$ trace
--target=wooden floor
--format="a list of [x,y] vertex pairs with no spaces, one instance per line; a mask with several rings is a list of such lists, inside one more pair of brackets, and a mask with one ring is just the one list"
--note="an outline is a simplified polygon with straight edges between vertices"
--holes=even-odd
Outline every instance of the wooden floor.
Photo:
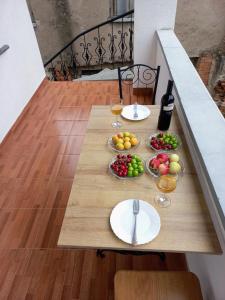
[[[168,254],[165,262],[161,262],[158,257],[150,256],[134,257],[108,253],[104,259],[97,258],[94,250],[64,250],[55,248],[76,167],[92,104],[110,104],[110,98],[118,95],[117,83],[113,82],[82,82],[78,83],[66,82],[50,82],[45,80],[30,102],[23,115],[18,121],[0,147],[0,292],[0,299],[27,300],[40,299],[77,299],[104,300],[113,299],[113,278],[116,271],[122,269],[149,270],[185,270],[186,266],[183,254]],[[143,99],[144,103],[148,100]]]

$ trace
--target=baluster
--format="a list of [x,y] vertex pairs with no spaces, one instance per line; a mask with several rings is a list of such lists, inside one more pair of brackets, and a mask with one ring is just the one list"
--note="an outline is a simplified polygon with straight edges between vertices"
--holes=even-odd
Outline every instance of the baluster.
[[114,25],[112,21],[111,24],[111,35],[112,33],[111,40],[111,46],[109,50],[110,50],[111,61],[113,65],[113,70],[114,68],[115,63],[114,65],[115,57],[115,51],[114,36],[114,30],[113,25]]
[[71,45],[70,47],[72,55],[71,57],[72,59],[71,64],[71,68],[73,75],[72,75],[74,79],[77,78],[77,67],[76,58],[73,50],[73,46]]
[[101,71],[102,69],[103,59],[102,55],[101,40],[99,28],[98,26],[98,51],[97,49],[98,54],[97,54],[99,58],[99,62],[101,66]]
[[122,31],[121,35],[122,43],[121,45],[122,53],[121,52],[122,63],[124,66],[124,35],[123,31],[124,23],[124,18],[122,18]]
[[54,68],[53,61],[51,61],[51,68],[48,68],[48,72],[50,70],[52,77],[51,79],[50,77],[50,80],[54,79],[52,80],[57,81],[55,74],[55,69]]
[[118,46],[120,50],[121,55],[120,57],[122,61],[122,65],[124,65],[125,56],[126,50],[127,52],[127,47],[125,37],[129,35],[128,34],[126,31],[124,34],[124,21],[122,17],[122,27],[121,31],[118,31],[118,32],[120,35],[120,41]]
[[133,14],[131,14],[131,18],[129,31],[130,35],[129,40],[129,59],[132,64],[133,62]]
[[79,45],[83,47],[83,51],[82,56],[83,59],[86,64],[86,66],[89,66],[91,62],[92,57],[93,57],[90,51],[89,50],[89,46],[91,46],[91,43],[86,43],[86,38],[85,34],[83,35],[84,41],[83,43],[79,43],[81,44]]
[[110,55],[109,53],[110,57],[110,60],[113,66],[114,69],[115,63],[115,55],[117,51],[115,43],[115,39],[117,39],[117,37],[114,33],[114,29],[113,25],[114,25],[112,21],[111,24],[111,33],[108,34],[109,38],[110,36],[110,41],[108,49],[109,49]]
[[64,80],[68,81],[67,80],[68,78],[67,77],[67,72],[65,64],[62,57],[62,54],[60,54],[61,66],[61,71],[64,78]]

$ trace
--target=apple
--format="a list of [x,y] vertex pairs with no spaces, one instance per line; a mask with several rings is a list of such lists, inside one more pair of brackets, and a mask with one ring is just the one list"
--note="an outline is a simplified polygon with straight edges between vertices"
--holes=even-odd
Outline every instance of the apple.
[[169,172],[172,174],[176,174],[180,172],[181,171],[181,167],[179,163],[177,162],[171,162],[169,166]]
[[160,164],[158,169],[160,174],[163,175],[164,175],[168,174],[169,170],[169,169],[168,165],[167,165],[163,163],[161,164]]
[[165,163],[169,160],[169,156],[165,153],[159,153],[156,158],[161,162],[159,163]]
[[157,170],[160,164],[160,162],[157,158],[153,158],[150,162],[149,166],[150,164],[150,168],[156,169]]
[[116,135],[120,138],[123,138],[123,134],[124,133],[120,132]]
[[172,154],[169,156],[170,162],[178,162],[180,158],[179,157],[177,154]]

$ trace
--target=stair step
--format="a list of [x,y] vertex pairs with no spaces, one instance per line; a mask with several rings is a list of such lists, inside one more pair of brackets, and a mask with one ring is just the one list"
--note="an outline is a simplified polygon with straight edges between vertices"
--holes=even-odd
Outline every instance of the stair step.
[[97,81],[102,80],[100,81],[109,80],[118,80],[118,70],[116,69],[110,69],[106,68],[96,74],[90,75],[82,75],[82,77],[78,79],[73,80],[76,81],[80,81],[84,80],[88,81],[90,80]]

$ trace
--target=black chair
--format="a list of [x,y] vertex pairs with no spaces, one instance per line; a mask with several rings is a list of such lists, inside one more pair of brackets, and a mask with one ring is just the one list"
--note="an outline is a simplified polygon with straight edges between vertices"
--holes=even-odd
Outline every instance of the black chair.
[[[118,73],[119,91],[120,99],[123,99],[123,84],[129,87],[130,101],[131,104],[131,98],[130,87],[132,87],[133,91],[137,90],[137,92],[144,89],[144,88],[149,90],[152,91],[152,104],[155,104],[155,98],[157,89],[158,81],[160,70],[160,66],[156,67],[158,68],[153,68],[147,65],[141,64],[136,64],[123,68],[118,67]],[[149,95],[151,94],[150,92]]]

